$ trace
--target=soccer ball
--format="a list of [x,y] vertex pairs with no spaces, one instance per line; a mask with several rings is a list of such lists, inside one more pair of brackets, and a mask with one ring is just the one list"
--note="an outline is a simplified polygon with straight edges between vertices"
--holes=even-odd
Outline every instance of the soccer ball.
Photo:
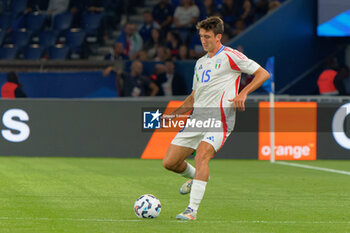
[[135,201],[134,208],[135,214],[136,214],[138,218],[155,218],[160,214],[161,210],[161,204],[159,200],[153,195],[149,194],[146,194],[141,196]]

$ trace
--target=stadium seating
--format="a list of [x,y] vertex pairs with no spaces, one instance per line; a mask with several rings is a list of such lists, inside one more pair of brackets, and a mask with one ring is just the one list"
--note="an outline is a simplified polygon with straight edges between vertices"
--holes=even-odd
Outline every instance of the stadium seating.
[[10,29],[11,23],[11,15],[7,13],[2,13],[0,16],[0,29],[4,30],[5,32],[9,27]]
[[[72,14],[69,10],[63,13],[57,15],[50,20],[51,25],[48,25],[48,19],[52,17],[46,12],[37,11],[38,6],[44,5],[50,1],[41,1],[40,3],[45,3],[40,5],[37,1],[27,0],[0,0],[4,4],[8,4],[0,15],[0,46],[4,44],[14,44],[18,50],[18,54],[20,59],[24,56],[24,48],[26,48],[26,55],[29,55],[30,48],[29,44],[37,44],[45,50],[57,43],[67,45],[70,53],[68,58],[75,59],[83,59],[88,58],[99,59],[103,59],[106,50],[108,46],[112,46],[113,40],[119,33],[120,25],[116,26],[120,21],[120,17],[125,13],[123,8],[122,0],[110,0],[102,1],[104,9],[102,12],[93,12],[87,7],[92,1],[81,1],[81,7],[77,14]],[[129,20],[135,24],[142,23],[142,15],[137,13],[146,10],[151,10],[152,4],[148,4],[148,1],[152,2],[154,0],[142,0],[145,4],[135,4],[128,7],[131,11],[127,13],[132,16]],[[194,0],[201,12],[200,19],[206,17],[203,1],[199,0]],[[188,47],[188,42],[189,30],[181,30],[180,34]],[[170,0],[174,7],[178,6],[180,0]],[[28,4],[33,7],[32,11],[24,14]],[[222,5],[223,0],[214,0],[215,4]],[[136,12],[134,8],[139,6],[143,9]],[[48,29],[49,26],[51,31],[42,31]],[[71,55],[80,55],[78,58]],[[71,27],[78,27],[81,29],[75,29]],[[119,17],[118,21],[115,20]]]
[[16,17],[26,9],[27,4],[27,0],[12,0],[10,4],[10,10],[14,17]]
[[48,50],[49,54],[49,59],[54,60],[59,60],[66,59],[69,53],[69,47],[64,45],[53,45],[55,46],[50,46]]
[[44,48],[49,48],[47,47],[52,46],[56,44],[57,37],[58,33],[55,31],[51,31],[52,30],[48,31],[41,31],[39,34],[39,42],[40,46]]
[[71,25],[73,17],[71,13],[67,12],[60,14],[55,16],[54,21],[54,29],[59,31],[60,32],[65,31],[69,29]]
[[44,51],[44,48],[39,46],[40,45],[34,44],[32,45],[30,45],[24,48],[23,53],[25,59],[32,60],[36,60],[41,59],[42,56]]
[[17,55],[18,48],[14,45],[13,44],[10,44],[6,45],[2,47],[0,47],[0,59],[15,59]]
[[31,30],[34,34],[41,30],[41,29],[43,26],[45,20],[45,16],[41,14],[38,12],[33,12],[35,13],[30,13],[26,18],[25,27],[29,30]]
[[12,32],[12,40],[13,44],[14,44],[19,48],[26,46],[31,38],[31,32],[25,29],[21,29]]
[[84,13],[82,16],[82,27],[86,32],[89,35],[94,34],[92,35],[96,35],[101,22],[102,16],[102,14],[92,13]]
[[103,15],[100,13],[84,13],[82,16],[82,27],[86,33],[86,42],[89,43],[95,43],[98,41],[99,37],[99,33],[102,33],[98,30],[100,29],[101,22]]
[[1,29],[0,30],[0,46],[2,44],[6,34],[6,32]]
[[85,38],[86,32],[80,29],[71,29],[65,34],[66,38],[66,44],[73,50],[79,49],[83,43]]
[[84,30],[74,28],[72,29],[71,29],[65,34],[66,38],[66,46],[67,44],[70,48],[70,51],[71,53],[69,58],[72,59],[81,59],[83,50],[82,51],[82,46],[84,42],[85,36],[86,34]]

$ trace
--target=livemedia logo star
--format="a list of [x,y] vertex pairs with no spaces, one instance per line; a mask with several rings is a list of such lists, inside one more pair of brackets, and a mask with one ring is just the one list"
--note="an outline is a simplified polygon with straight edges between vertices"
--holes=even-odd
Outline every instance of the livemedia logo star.
[[158,108],[157,111],[149,111],[143,112],[143,128],[146,129],[157,129],[161,128],[161,124],[160,117],[162,115],[161,111],[160,113]]

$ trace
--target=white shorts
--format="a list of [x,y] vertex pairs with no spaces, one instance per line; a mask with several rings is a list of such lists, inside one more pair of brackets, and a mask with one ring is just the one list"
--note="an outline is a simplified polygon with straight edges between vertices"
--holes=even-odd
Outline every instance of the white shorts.
[[202,141],[206,142],[212,145],[216,153],[217,152],[218,152],[220,148],[221,148],[231,132],[187,132],[183,131],[185,132],[179,132],[175,137],[171,143],[171,144],[186,147],[192,148],[192,149],[196,150],[199,145]]
[[217,126],[211,125],[212,126],[207,128],[191,127],[184,127],[175,137],[171,143],[172,144],[180,146],[187,147],[197,150],[197,148],[202,141],[206,142],[212,145],[216,153],[223,146],[226,140],[232,131],[235,123],[235,112],[232,107],[229,108],[215,108],[210,111],[206,108],[194,109],[191,116],[188,118],[191,120],[195,120],[204,122],[210,119],[214,119],[214,122],[218,122],[221,123]]

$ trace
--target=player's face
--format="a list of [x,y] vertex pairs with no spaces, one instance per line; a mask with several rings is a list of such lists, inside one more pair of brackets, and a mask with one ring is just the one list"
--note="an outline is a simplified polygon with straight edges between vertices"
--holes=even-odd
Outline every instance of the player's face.
[[204,50],[207,52],[212,52],[215,50],[217,43],[219,43],[221,38],[221,34],[215,35],[213,31],[209,31],[202,29],[200,29],[199,32],[200,39]]

